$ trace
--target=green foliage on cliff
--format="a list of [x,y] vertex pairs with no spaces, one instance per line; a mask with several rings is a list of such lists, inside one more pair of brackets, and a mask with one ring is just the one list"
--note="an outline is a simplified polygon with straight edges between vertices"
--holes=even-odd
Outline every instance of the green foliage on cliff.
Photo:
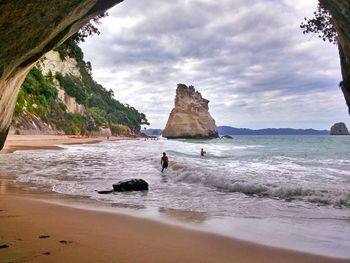
[[147,125],[149,124],[146,118],[145,114],[139,112],[133,107],[121,103],[114,98],[114,93],[112,90],[108,90],[101,85],[94,81],[91,75],[91,66],[90,62],[85,62],[83,58],[83,53],[78,45],[75,43],[74,38],[68,40],[59,48],[60,56],[67,57],[71,57],[76,59],[82,79],[68,75],[64,76],[60,75],[56,75],[56,77],[69,95],[75,97],[78,103],[83,104],[88,109],[87,114],[95,121],[97,126],[110,127],[117,124],[126,126],[135,131],[140,131],[141,125],[143,124]]
[[49,105],[50,101],[57,99],[58,91],[53,84],[48,78],[44,77],[39,67],[34,67],[29,73],[26,78],[23,84],[19,93],[15,109],[15,116],[20,115],[25,108],[30,112],[39,116],[45,118],[47,113],[49,109]]
[[[114,98],[114,94],[112,90],[107,90],[101,85],[94,81],[91,75],[91,64],[84,61],[82,51],[71,38],[65,43],[57,49],[62,60],[68,57],[74,58],[77,62],[81,77],[68,74],[64,75],[58,72],[54,77],[50,71],[47,76],[43,76],[41,69],[37,66],[32,69],[28,75],[20,90],[15,111],[15,117],[20,115],[25,109],[30,112],[41,117],[41,119],[50,124],[54,124],[57,128],[62,130],[67,134],[85,134],[94,131],[99,131],[100,128],[110,128],[113,134],[126,134],[132,131],[136,132],[140,130],[142,124],[148,124],[145,114],[141,113],[131,106],[122,104]],[[55,79],[68,95],[75,98],[77,103],[84,105],[86,111],[82,114],[74,113],[69,113],[65,104],[57,98],[59,92],[53,84]]]
[[76,99],[77,103],[85,105],[86,104],[87,96],[84,86],[81,80],[77,77],[72,75],[68,75],[64,76],[60,73],[57,72],[55,76],[56,78],[59,82],[61,87],[63,87],[66,92],[69,96],[73,97]]

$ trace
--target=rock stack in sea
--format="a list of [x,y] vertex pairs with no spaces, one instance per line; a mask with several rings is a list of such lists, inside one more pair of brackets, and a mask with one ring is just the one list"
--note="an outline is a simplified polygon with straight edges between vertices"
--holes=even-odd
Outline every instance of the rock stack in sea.
[[176,92],[175,106],[171,112],[165,128],[162,135],[167,138],[218,138],[218,130],[215,124],[215,120],[210,116],[208,106],[209,100],[204,99],[199,92],[195,90],[193,86],[188,87],[183,84],[178,84]]
[[339,123],[337,123],[332,126],[330,132],[331,135],[349,135],[349,132],[345,124],[341,122]]

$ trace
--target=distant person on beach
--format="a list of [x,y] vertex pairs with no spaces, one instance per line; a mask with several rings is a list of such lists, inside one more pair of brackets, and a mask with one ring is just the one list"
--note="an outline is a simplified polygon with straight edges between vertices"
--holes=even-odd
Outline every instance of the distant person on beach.
[[201,148],[200,154],[201,158],[202,156],[203,158],[206,153],[207,152],[203,150],[205,149]]
[[161,163],[162,169],[161,173],[162,172],[165,170],[163,169],[167,169],[168,165],[168,157],[167,157],[165,152],[163,152],[163,156],[161,158]]

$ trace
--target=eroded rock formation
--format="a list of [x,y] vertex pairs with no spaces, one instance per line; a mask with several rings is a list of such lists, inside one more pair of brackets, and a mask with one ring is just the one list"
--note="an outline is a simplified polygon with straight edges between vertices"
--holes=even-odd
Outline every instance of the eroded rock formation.
[[9,130],[19,89],[31,67],[46,53],[62,43],[70,36],[76,32],[92,18],[116,4],[122,2],[122,0],[52,0],[48,1],[36,0],[17,1],[15,0],[5,0],[0,2],[0,33],[1,37],[0,46],[0,149],[2,149]]
[[338,123],[334,124],[331,128],[330,133],[332,135],[349,135],[349,132],[345,124],[343,123]]
[[176,91],[175,106],[171,112],[165,128],[162,134],[167,138],[214,138],[218,137],[218,131],[214,120],[209,113],[208,105],[209,101],[203,98],[200,93],[191,86],[188,87],[183,84],[179,84]]

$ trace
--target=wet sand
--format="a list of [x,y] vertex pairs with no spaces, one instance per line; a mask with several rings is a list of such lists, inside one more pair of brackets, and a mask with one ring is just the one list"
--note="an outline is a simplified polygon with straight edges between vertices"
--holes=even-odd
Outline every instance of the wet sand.
[[[349,262],[349,260],[336,259],[302,253],[264,246],[207,233],[190,230],[149,220],[108,212],[86,210],[62,205],[56,202],[64,202],[64,196],[56,194],[38,192],[34,194],[27,190],[11,186],[12,182],[3,178],[0,182],[0,262],[239,262],[267,262],[271,263],[290,262]],[[56,144],[75,143],[94,143],[103,140],[102,138],[72,139],[65,136],[11,136],[6,144],[6,151],[10,152],[20,149],[56,149]]]
[[264,246],[211,234],[181,228],[152,221],[109,212],[93,211],[70,207],[50,202],[60,197],[50,194],[30,194],[6,187],[6,180],[2,180],[0,186],[0,247],[6,246],[0,249],[0,262],[270,262],[294,262],[350,262],[345,260],[323,257]]

